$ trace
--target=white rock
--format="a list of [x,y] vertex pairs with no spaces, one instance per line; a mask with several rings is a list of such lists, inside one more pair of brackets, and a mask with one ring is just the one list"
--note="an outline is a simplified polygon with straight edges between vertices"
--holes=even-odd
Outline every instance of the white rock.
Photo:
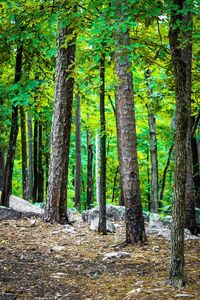
[[131,257],[131,255],[127,252],[109,252],[111,253],[107,253],[103,255],[103,259],[101,260],[113,259],[117,259]]

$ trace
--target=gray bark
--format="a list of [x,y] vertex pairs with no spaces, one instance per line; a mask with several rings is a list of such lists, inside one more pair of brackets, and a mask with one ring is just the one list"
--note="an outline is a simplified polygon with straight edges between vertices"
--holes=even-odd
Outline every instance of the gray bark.
[[[49,174],[47,192],[47,200],[45,212],[45,219],[48,221],[54,221],[62,223],[68,222],[66,214],[66,191],[68,174],[69,152],[70,143],[71,123],[73,92],[74,82],[73,73],[75,58],[75,38],[73,28],[69,26],[59,28],[59,34],[57,42],[57,57],[56,64],[55,87],[54,104],[52,125],[51,132],[51,144],[49,168]],[[68,40],[68,44],[66,47],[66,37]]]

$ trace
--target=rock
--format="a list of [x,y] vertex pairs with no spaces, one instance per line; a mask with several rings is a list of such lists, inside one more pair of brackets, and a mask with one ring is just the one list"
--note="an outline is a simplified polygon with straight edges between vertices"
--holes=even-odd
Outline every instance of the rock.
[[56,245],[54,246],[50,249],[50,252],[54,252],[58,253],[64,251],[66,248],[63,246]]
[[11,208],[18,211],[19,212],[26,213],[30,213],[38,215],[42,215],[44,214],[44,210],[40,208],[35,206],[29,202],[21,198],[12,195],[10,196],[9,207]]
[[200,208],[195,208],[196,216],[196,221],[197,225],[199,228],[200,230]]
[[[90,224],[89,226],[90,230],[97,231],[98,231],[99,217],[99,215],[98,215],[93,219],[92,219]],[[107,232],[114,233],[115,231],[115,226],[113,222],[108,220],[107,220],[106,224],[107,228]]]
[[78,221],[79,219],[79,217],[73,213],[72,209],[68,208],[67,209],[67,216],[70,223],[74,223]]
[[175,298],[194,298],[194,295],[188,294],[179,294],[175,295]]
[[117,259],[131,257],[131,255],[127,252],[109,252],[111,253],[107,253],[103,255],[103,259],[102,259],[103,261],[109,259]]
[[0,220],[4,220],[19,219],[22,217],[22,213],[18,211],[14,210],[10,208],[2,207],[0,207]]
[[66,231],[69,233],[73,234],[77,233],[76,229],[72,226],[68,224],[64,225],[65,232]]

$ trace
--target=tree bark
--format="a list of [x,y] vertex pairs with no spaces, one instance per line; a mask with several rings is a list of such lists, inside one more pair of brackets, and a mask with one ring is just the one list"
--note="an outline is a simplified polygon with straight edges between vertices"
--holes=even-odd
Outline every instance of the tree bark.
[[93,204],[93,174],[92,170],[93,156],[93,151],[91,142],[90,138],[90,134],[88,130],[87,131],[87,150],[88,154],[87,165],[87,196],[86,205],[87,209],[88,209],[92,208]]
[[101,133],[100,140],[100,192],[99,213],[99,221],[98,232],[103,234],[105,235],[107,234],[106,219],[106,129],[105,108],[105,54],[101,54],[100,65],[100,135]]
[[22,162],[22,198],[28,200],[29,198],[29,192],[28,177],[28,173],[27,154],[27,150],[26,131],[26,119],[25,112],[23,106],[20,106],[20,110],[21,126],[21,144]]
[[[14,161],[16,145],[19,126],[18,125],[18,106],[14,106],[12,107],[13,111],[12,114],[11,127],[10,134],[8,151],[7,156],[5,169],[4,184],[1,196],[1,205],[3,205],[7,207],[9,207],[9,198],[12,191],[12,177],[13,173]],[[18,83],[19,82],[21,78],[22,65],[23,45],[19,46],[17,50],[16,57],[15,76],[14,83]]]
[[160,196],[160,200],[162,206],[162,201],[164,196],[164,192],[166,179],[168,169],[170,164],[171,156],[174,145],[175,144],[172,144],[169,150],[168,157],[166,165],[164,169],[162,182]]
[[[66,211],[66,191],[68,174],[69,154],[70,142],[71,124],[72,108],[73,96],[74,80],[73,73],[75,61],[75,40],[76,38],[73,29],[69,24],[65,27],[59,27],[59,34],[57,42],[57,52],[55,86],[54,106],[51,133],[51,147],[50,154],[49,173],[47,193],[47,200],[45,212],[45,217],[46,221],[55,221],[60,223],[64,223],[68,222]],[[66,37],[68,39],[68,43],[66,47]]]
[[28,166],[29,184],[29,199],[33,200],[32,199],[33,193],[33,153],[32,130],[32,116],[30,112],[28,112]]
[[[187,163],[187,151],[186,146],[187,138],[186,133],[188,129],[188,89],[187,82],[188,78],[187,69],[187,65],[184,58],[184,52],[181,43],[181,39],[183,35],[183,25],[191,26],[191,22],[190,13],[187,14],[188,20],[184,19],[183,9],[188,9],[185,0],[172,0],[175,7],[172,11],[169,35],[170,46],[176,82],[176,119],[175,142],[175,176],[174,199],[172,209],[171,247],[171,257],[169,275],[169,281],[171,284],[181,286],[185,284],[185,272],[184,249],[184,225],[186,185]],[[186,44],[190,43],[189,39]]]
[[149,162],[149,149],[147,149],[147,186],[148,184],[147,188],[147,192],[148,206],[148,210],[151,211],[151,196],[150,185],[151,185],[150,181],[150,177]]
[[195,196],[193,186],[193,169],[192,146],[192,128],[191,105],[192,78],[192,15],[189,11],[187,14],[183,16],[183,21],[186,26],[190,26],[190,29],[185,29],[183,33],[186,41],[186,44],[182,51],[183,60],[185,65],[186,79],[185,86],[185,90],[187,98],[188,119],[187,134],[186,148],[187,154],[187,166],[186,185],[186,189],[185,200],[186,204],[185,211],[185,228],[189,229],[193,234],[197,234],[197,228],[195,214]]
[[150,102],[147,108],[148,110],[148,118],[149,128],[150,148],[151,168],[151,212],[156,213],[158,213],[159,204],[158,193],[158,169],[157,148],[156,127],[156,118],[153,107],[152,99],[152,89],[150,85],[151,71],[148,69],[145,74],[146,78],[147,85],[148,91],[148,97],[150,101]]
[[98,138],[98,134],[96,134],[95,143],[95,168],[96,184],[96,201],[99,205],[100,199],[99,201],[100,197],[100,186],[99,169],[99,151]]
[[118,131],[118,141],[120,166],[120,170],[122,181],[122,188],[125,202],[126,220],[126,242],[133,244],[139,242],[143,243],[146,239],[141,201],[138,164],[137,153],[136,130],[133,96],[133,83],[132,72],[129,71],[131,67],[127,52],[128,52],[127,48],[130,44],[129,32],[124,33],[118,32],[117,35],[117,42],[115,54],[115,64],[118,80],[116,96],[116,104]]
[[43,133],[42,127],[42,123],[43,122],[39,121],[38,131],[38,196],[37,201],[41,203],[44,199],[44,175],[42,159],[43,153],[43,146],[42,131]]
[[81,208],[81,181],[82,183],[81,176],[82,170],[81,151],[81,116],[80,101],[80,97],[78,94],[76,97],[76,158],[75,177],[75,205],[78,210],[82,209]]
[[0,191],[2,191],[4,182],[4,174],[5,164],[5,160],[4,153],[2,149],[0,149]]
[[200,208],[200,179],[199,164],[198,155],[197,142],[195,137],[193,135],[192,140],[192,148],[193,166],[193,179],[195,191],[195,206],[199,208]]
[[38,190],[38,120],[36,119],[34,123],[34,140],[33,163],[33,172],[34,176],[33,193],[33,202],[37,202]]

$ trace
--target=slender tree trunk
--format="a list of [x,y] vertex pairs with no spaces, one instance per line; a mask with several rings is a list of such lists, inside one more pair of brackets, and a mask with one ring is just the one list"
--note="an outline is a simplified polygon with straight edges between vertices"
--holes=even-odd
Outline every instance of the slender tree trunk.
[[150,100],[150,104],[148,106],[148,119],[149,127],[150,147],[151,168],[151,211],[154,213],[158,213],[159,204],[158,195],[158,169],[157,148],[156,127],[156,118],[153,107],[152,99],[152,89],[150,85],[151,70],[150,72],[149,68],[146,72],[146,79],[148,90],[148,96]]
[[[9,207],[9,198],[12,191],[12,177],[13,173],[14,161],[16,145],[19,126],[18,125],[18,109],[17,105],[12,107],[13,111],[12,113],[11,128],[9,142],[9,144],[7,156],[5,169],[4,184],[1,196],[1,205],[3,205]],[[19,82],[21,78],[22,62],[23,46],[22,45],[18,47],[16,55],[16,59],[15,76],[14,83],[18,83]]]
[[[69,156],[70,140],[71,126],[72,106],[73,98],[74,78],[73,73],[75,61],[75,37],[73,28],[69,26],[59,28],[59,34],[57,42],[57,50],[56,71],[54,105],[51,135],[51,147],[50,154],[49,175],[47,193],[47,199],[45,217],[46,221],[56,221],[62,223],[68,222],[66,211],[66,192],[68,173]],[[68,44],[66,47],[66,40],[68,37]]]
[[126,219],[126,242],[131,243],[144,242],[146,239],[141,201],[138,164],[137,153],[136,130],[133,96],[133,83],[132,72],[129,71],[131,66],[127,54],[127,48],[130,44],[129,32],[124,33],[118,32],[117,37],[118,41],[116,47],[115,58],[116,70],[118,78],[118,82],[116,96],[116,104],[118,131],[118,138],[120,166],[120,170],[122,181],[123,191],[125,203]]
[[76,160],[75,179],[75,205],[78,210],[82,209],[81,208],[81,174],[82,170],[81,153],[81,116],[80,101],[80,97],[78,94],[76,97]]
[[88,154],[87,165],[87,198],[86,205],[87,209],[88,209],[92,208],[93,204],[93,174],[92,170],[93,154],[92,143],[91,145],[90,134],[88,130],[87,131],[87,150]]
[[4,174],[5,164],[5,160],[4,153],[2,149],[0,149],[0,191],[2,191],[4,182]]
[[200,208],[200,179],[199,164],[198,155],[197,142],[195,137],[193,135],[192,140],[192,148],[193,166],[193,179],[195,191],[195,203],[196,207]]
[[117,166],[115,174],[113,181],[113,185],[112,198],[112,203],[114,203],[115,197],[115,193],[117,181],[117,177],[119,170],[119,166]]
[[43,202],[44,198],[44,175],[42,159],[43,153],[43,148],[42,129],[42,123],[40,120],[39,123],[38,130],[39,128],[38,137],[38,171],[38,196],[37,201],[39,202]]
[[[175,156],[176,160],[175,167],[175,179],[174,198],[172,210],[171,248],[171,258],[169,274],[169,279],[171,284],[181,286],[185,284],[185,272],[184,249],[184,225],[186,185],[187,163],[187,153],[186,146],[187,138],[186,133],[188,129],[188,87],[187,82],[188,78],[187,69],[187,65],[185,62],[184,52],[181,46],[181,39],[183,35],[183,26],[191,26],[191,16],[188,12],[186,21],[182,10],[188,9],[185,0],[172,0],[175,7],[173,11],[172,11],[169,37],[172,59],[175,74],[176,84],[176,120],[175,143]],[[188,39],[187,44],[191,42]]]
[[33,193],[33,151],[32,134],[32,117],[30,112],[28,112],[28,163],[29,185],[29,199],[32,199]]
[[105,235],[107,234],[106,219],[106,129],[105,108],[105,54],[101,54],[100,65],[100,130],[101,134],[100,139],[100,192],[99,213],[99,221],[98,232],[103,234]]
[[166,179],[168,169],[170,164],[171,156],[174,145],[175,144],[172,144],[169,150],[168,157],[166,165],[164,169],[162,182],[160,196],[160,200],[162,206],[162,201],[164,196],[164,192]]
[[22,191],[23,191],[22,195],[23,199],[29,200],[29,192],[28,179],[28,175],[27,156],[27,150],[26,131],[26,118],[24,109],[21,105],[20,107],[20,111],[21,125],[21,144],[22,162]]
[[150,177],[149,164],[149,149],[147,149],[147,185],[148,183],[147,192],[148,206],[148,210],[151,211],[151,196],[150,183],[151,185],[150,181]]
[[100,202],[99,198],[100,200],[100,185],[99,170],[99,150],[98,139],[98,135],[97,133],[95,140],[95,148],[96,152],[95,150],[96,155],[95,160],[96,160],[95,164],[95,168],[96,182],[96,202],[98,203]]
[[34,123],[34,140],[33,163],[33,172],[34,176],[33,193],[33,202],[37,202],[38,188],[38,120],[36,119]]

